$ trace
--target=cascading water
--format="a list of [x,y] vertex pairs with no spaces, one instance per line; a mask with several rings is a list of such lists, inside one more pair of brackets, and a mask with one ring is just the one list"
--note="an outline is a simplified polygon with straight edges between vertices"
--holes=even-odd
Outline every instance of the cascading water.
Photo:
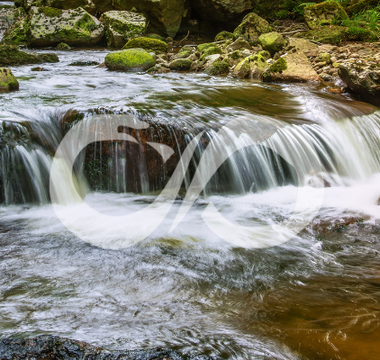
[[[199,75],[160,75],[114,73],[101,69],[66,66],[72,61],[89,59],[102,61],[105,53],[101,51],[59,53],[61,63],[42,65],[48,71],[33,72],[29,65],[11,69],[20,80],[20,92],[2,95],[0,109],[0,262],[0,332],[3,336],[53,333],[113,348],[134,348],[163,346],[230,359],[342,359],[375,358],[379,356],[378,258],[380,146],[380,112],[375,108],[326,91],[314,85],[259,85],[253,82]],[[244,248],[234,232],[224,234],[229,241],[224,241],[205,225],[201,215],[211,202],[229,222],[249,227],[282,222],[292,213],[299,188],[314,187],[317,178],[325,185],[323,203],[316,218],[306,228],[284,244],[264,249]],[[141,129],[121,128],[118,132],[130,135],[138,141],[95,141],[78,155],[73,171],[62,164],[60,191],[63,213],[79,220],[79,226],[90,230],[91,241],[84,241],[65,228],[56,216],[50,203],[49,175],[57,149],[65,134],[77,123],[100,139],[102,132],[101,122],[109,115],[131,115],[148,126]],[[165,200],[158,196],[181,165],[186,173],[177,197],[153,233],[145,239],[130,246],[121,238],[126,226],[119,220],[121,215],[134,214],[152,205],[160,209]],[[75,203],[77,191],[96,212],[108,216],[106,224],[99,224]],[[139,237],[161,214],[137,220],[127,231]],[[174,228],[189,191],[195,187],[200,195]],[[197,144],[188,167],[180,158],[195,139]],[[165,160],[155,144],[166,145],[175,152]],[[234,153],[215,171],[214,167],[219,155],[230,152]],[[239,131],[230,131],[228,123],[239,121]],[[73,175],[74,188],[67,185],[66,178]],[[196,177],[203,186],[198,190],[193,182]],[[252,139],[260,139],[260,144],[252,147]],[[94,115],[99,116],[99,123],[90,122]]]

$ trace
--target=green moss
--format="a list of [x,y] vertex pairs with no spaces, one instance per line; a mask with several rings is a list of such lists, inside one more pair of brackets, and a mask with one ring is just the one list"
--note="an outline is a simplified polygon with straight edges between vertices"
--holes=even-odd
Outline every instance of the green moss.
[[5,68],[0,68],[0,92],[5,92],[14,91],[19,89],[19,84],[17,80],[9,69]]
[[231,40],[234,40],[234,36],[231,32],[225,31],[219,32],[216,36],[214,41]]
[[229,66],[227,62],[223,61],[216,61],[204,71],[206,72],[204,73],[215,76],[220,75],[225,75],[229,73]]
[[160,40],[166,42],[166,38],[157,34],[147,34],[149,35],[144,36],[148,38]]
[[191,60],[187,59],[175,59],[177,60],[173,60],[170,64],[170,69],[176,71],[186,71],[190,69],[192,62]]
[[276,62],[269,67],[268,71],[275,73],[280,73],[280,74],[287,69],[287,64],[285,59],[283,58],[279,58]]
[[269,33],[263,34],[259,37],[259,41],[263,48],[265,50],[269,51],[272,56],[277,52],[281,50],[286,44],[286,40],[284,39],[282,35],[276,32],[271,32]]
[[197,51],[201,52],[201,53],[205,52],[208,48],[217,47],[217,45],[213,43],[204,43],[197,46]]
[[240,25],[234,30],[233,34],[235,38],[241,37],[246,40],[251,44],[256,44],[258,41],[258,37],[262,34],[272,31],[272,29],[267,21],[256,14],[252,12],[245,16],[242,21]]
[[163,53],[167,53],[168,49],[168,46],[166,42],[157,39],[153,39],[144,37],[140,37],[138,38],[132,39],[127,42],[123,48],[124,49],[141,48],[146,50],[153,51],[157,54]]
[[153,58],[146,50],[139,48],[134,49],[129,49],[110,53],[106,56],[105,60],[105,64],[109,70],[115,70],[128,71],[135,70],[146,70],[150,68],[156,64]]
[[45,16],[50,17],[58,17],[62,15],[62,10],[60,9],[55,8],[46,6],[45,7],[41,7],[38,9],[39,13],[43,13]]
[[71,48],[68,44],[61,42],[63,43],[59,43],[57,46],[57,50],[66,50],[66,51],[71,49]]
[[347,40],[356,41],[369,41],[369,42],[373,41],[377,41],[378,39],[375,33],[369,30],[360,27],[350,26],[346,31],[346,36]]
[[270,59],[271,56],[269,52],[265,50],[263,50],[256,53],[256,54],[261,56],[266,60]]
[[317,41],[318,42],[332,44],[338,44],[345,40],[346,36],[346,32],[347,28],[340,26],[327,26],[320,28],[300,33],[294,35],[294,37],[304,38]]
[[217,54],[222,54],[222,49],[214,44],[214,45],[215,46],[206,48],[206,49],[203,53],[200,59],[202,60],[206,57],[210,55]]
[[244,57],[240,50],[236,50],[234,51],[227,56],[230,58],[236,60],[241,58]]

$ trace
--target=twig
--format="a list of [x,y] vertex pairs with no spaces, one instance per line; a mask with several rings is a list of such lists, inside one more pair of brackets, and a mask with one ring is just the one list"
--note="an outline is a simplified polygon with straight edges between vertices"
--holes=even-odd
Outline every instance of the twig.
[[179,44],[180,44],[186,40],[189,36],[190,35],[190,31],[189,30],[187,34],[180,42],[179,40]]
[[309,30],[301,29],[303,30],[296,30],[288,32],[283,32],[279,34],[283,35],[289,35],[294,34],[300,32],[305,32]]

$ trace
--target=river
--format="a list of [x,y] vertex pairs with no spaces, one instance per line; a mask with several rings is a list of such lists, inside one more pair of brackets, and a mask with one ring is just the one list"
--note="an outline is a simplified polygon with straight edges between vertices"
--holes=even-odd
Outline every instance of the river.
[[[75,61],[95,61],[102,63],[107,52],[102,49],[58,52],[60,63],[39,65],[45,71],[33,71],[34,65],[11,68],[20,83],[20,91],[0,95],[0,176],[2,204],[0,210],[0,332],[2,337],[47,334],[59,335],[114,349],[127,349],[164,346],[190,353],[204,354],[230,359],[379,359],[380,313],[379,206],[380,186],[380,113],[377,108],[354,100],[347,94],[331,93],[326,86],[305,84],[263,84],[252,81],[195,74],[172,73],[161,75],[113,72],[93,66],[68,66]],[[130,230],[137,237],[157,216],[141,218],[128,230],[116,217],[138,212],[153,203],[161,191],[160,186],[153,189],[140,170],[138,191],[128,191],[128,161],[111,163],[108,171],[119,171],[120,179],[85,191],[85,203],[100,214],[108,215],[106,223],[100,224],[70,198],[70,190],[64,191],[66,215],[79,219],[87,234],[82,238],[67,229],[58,218],[49,199],[49,175],[53,154],[63,137],[61,121],[72,109],[88,114],[89,109],[98,113],[131,114],[144,120],[163,122],[177,129],[203,131],[215,137],[219,129],[235,120],[243,121],[249,132],[277,131],[272,149],[284,149],[302,170],[303,184],[298,184],[289,168],[262,148],[250,148],[232,156],[212,178],[176,227],[172,228],[191,183],[188,177],[160,225],[146,238],[134,243],[123,237]],[[279,223],[293,212],[300,187],[310,187],[315,158],[324,168],[317,175],[325,184],[322,205],[315,217],[287,241],[277,244],[275,232],[268,241],[277,246],[257,247],[254,238],[247,239],[228,229],[218,236],[201,216],[211,202],[229,222],[247,227]],[[216,151],[240,140],[234,132],[215,143]],[[161,188],[170,180],[165,178]]]

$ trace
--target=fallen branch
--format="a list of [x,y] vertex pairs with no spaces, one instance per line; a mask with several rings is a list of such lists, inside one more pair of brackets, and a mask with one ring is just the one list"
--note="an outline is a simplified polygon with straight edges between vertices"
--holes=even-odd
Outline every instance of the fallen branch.
[[190,33],[190,32],[189,30],[187,34],[180,42],[179,40],[179,45],[183,42],[189,37]]

